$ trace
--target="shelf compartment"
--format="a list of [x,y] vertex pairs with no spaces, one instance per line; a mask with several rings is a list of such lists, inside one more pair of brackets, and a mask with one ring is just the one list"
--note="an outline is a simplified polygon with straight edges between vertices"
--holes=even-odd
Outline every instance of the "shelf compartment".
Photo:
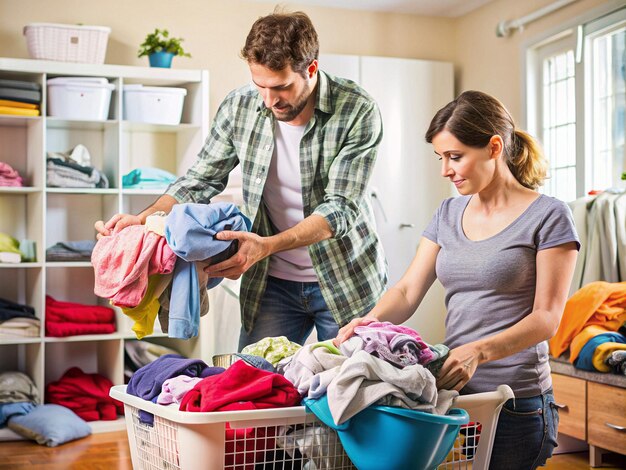
[[46,231],[46,248],[51,246],[58,242],[88,240],[94,239],[95,235],[94,223],[98,220],[108,220],[118,212],[118,198],[117,194],[81,193],[60,193],[52,192],[47,194]]
[[115,338],[105,341],[93,341],[87,337],[80,341],[46,342],[45,374],[46,384],[59,380],[67,370],[73,367],[78,367],[87,374],[96,373],[106,377],[114,383],[123,383],[123,346],[121,340]]
[[[88,150],[90,158],[89,165],[106,175],[110,188],[116,188],[119,175],[119,127],[117,121],[70,121],[52,118],[47,118],[46,145],[46,158],[49,152],[65,153],[79,144],[84,145]],[[65,191],[84,188],[53,188]],[[46,176],[44,167],[44,182]],[[93,190],[101,188],[86,188]]]
[[[16,303],[30,306],[34,308],[36,317],[41,319],[44,304],[43,293],[43,271],[40,267],[31,269],[23,269],[17,264],[14,265],[2,264],[2,271],[0,283],[0,298],[2,298]],[[11,271],[7,270],[11,267],[15,267]]]
[[[22,184],[26,187],[22,191],[43,186],[44,172],[41,167],[44,137],[43,119],[39,117],[14,117],[0,116],[0,151],[0,161],[5,162],[18,172],[23,180]],[[16,187],[13,191],[20,191]]]
[[0,356],[2,359],[0,362],[0,372],[7,372],[16,371],[21,372],[30,377],[38,389],[40,403],[43,399],[43,347],[41,342],[26,342],[24,343],[0,343]]
[[[41,215],[43,208],[43,194],[40,192],[29,192],[25,193],[9,192],[2,192],[0,195],[0,226],[0,232],[4,233],[20,241],[24,239],[32,240],[37,242],[42,239],[43,227],[43,223]],[[36,255],[36,261],[42,261],[42,247],[37,246]]]

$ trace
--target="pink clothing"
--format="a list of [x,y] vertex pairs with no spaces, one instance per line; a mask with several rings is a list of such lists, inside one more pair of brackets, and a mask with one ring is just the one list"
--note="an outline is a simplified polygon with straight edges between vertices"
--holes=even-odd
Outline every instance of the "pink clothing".
[[11,186],[18,187],[23,185],[23,181],[19,173],[6,163],[0,161],[0,186]]
[[168,379],[163,383],[161,392],[157,398],[157,403],[159,404],[166,405],[174,403],[180,403],[185,394],[194,387],[197,383],[201,381],[202,377],[190,377],[186,375],[180,375],[175,377]]
[[426,365],[436,358],[433,352],[416,331],[408,327],[393,324],[389,322],[372,322],[365,325],[359,326],[354,329],[354,334],[362,339],[364,343],[363,350],[399,367],[416,364]]
[[144,296],[147,288],[149,276],[155,274],[168,274],[173,271],[176,260],[176,256],[169,246],[164,238],[151,231],[146,231],[143,225],[132,225],[110,236],[102,237],[96,244],[93,251],[91,260],[95,273],[95,282],[94,293],[100,297],[110,299],[113,304],[123,307],[136,307]]

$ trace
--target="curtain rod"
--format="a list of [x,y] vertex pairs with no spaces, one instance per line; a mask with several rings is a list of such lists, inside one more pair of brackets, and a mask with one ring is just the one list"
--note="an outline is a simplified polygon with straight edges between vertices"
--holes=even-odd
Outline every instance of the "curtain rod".
[[520,18],[512,20],[499,22],[496,28],[496,37],[505,37],[511,34],[515,30],[521,30],[527,24],[545,16],[578,0],[559,0]]

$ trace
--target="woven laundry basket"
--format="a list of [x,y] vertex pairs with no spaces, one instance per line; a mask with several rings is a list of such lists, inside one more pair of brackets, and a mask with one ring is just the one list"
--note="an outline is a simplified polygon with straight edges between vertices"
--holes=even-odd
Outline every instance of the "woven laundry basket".
[[32,23],[25,26],[23,32],[26,37],[29,56],[34,59],[39,59],[72,62],[100,64],[104,63],[108,39],[111,30],[109,27],[44,23]]

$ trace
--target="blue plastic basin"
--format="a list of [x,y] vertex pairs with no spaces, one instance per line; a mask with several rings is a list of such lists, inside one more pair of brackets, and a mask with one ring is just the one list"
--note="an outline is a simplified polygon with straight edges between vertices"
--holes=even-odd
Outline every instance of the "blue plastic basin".
[[358,470],[427,470],[434,469],[443,462],[453,446],[461,425],[469,423],[468,413],[461,409],[451,409],[447,415],[437,415],[403,408],[383,406],[370,406],[339,426],[335,423],[330,412],[326,395],[318,399],[304,399],[306,410],[313,413],[326,425],[336,430],[346,453]]

